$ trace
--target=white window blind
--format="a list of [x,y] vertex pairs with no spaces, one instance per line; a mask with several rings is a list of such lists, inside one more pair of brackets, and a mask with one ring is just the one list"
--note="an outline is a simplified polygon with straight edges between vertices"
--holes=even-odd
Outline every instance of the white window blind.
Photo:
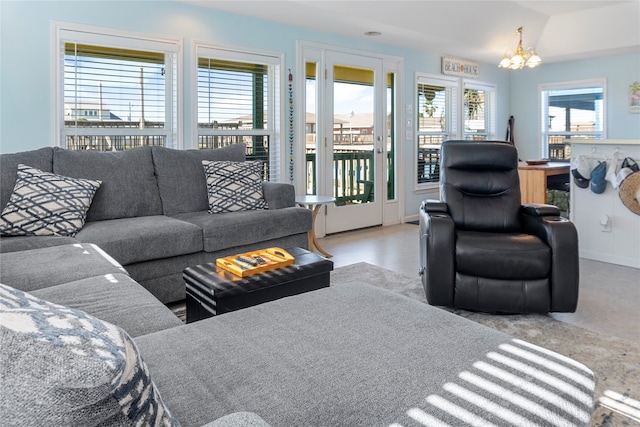
[[180,46],[176,43],[168,43],[142,39],[138,37],[117,36],[84,30],[62,29],[57,33],[60,63],[58,102],[60,137],[60,145],[69,149],[122,150],[143,145],[177,146],[177,57]]
[[445,140],[455,138],[457,133],[457,106],[458,82],[454,79],[450,80],[427,76],[417,76],[417,113],[416,117],[417,125],[417,184],[437,183],[439,179],[440,146]]
[[280,173],[279,112],[279,81],[280,59],[275,57],[219,50],[202,46],[197,48],[197,131],[199,148],[216,148],[236,143],[244,143],[247,147],[247,159],[264,162],[264,179],[277,180]]
[[208,128],[249,129],[269,129],[269,124],[267,118],[269,96],[268,91],[268,66],[261,64],[255,64],[206,58],[198,58],[198,127],[204,129]]

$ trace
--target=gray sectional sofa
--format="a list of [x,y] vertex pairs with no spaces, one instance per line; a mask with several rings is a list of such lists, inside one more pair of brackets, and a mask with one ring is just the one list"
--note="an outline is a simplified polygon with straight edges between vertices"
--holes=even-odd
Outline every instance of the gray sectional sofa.
[[[31,250],[28,259],[11,258],[12,253],[2,254],[2,283],[0,289],[0,411],[5,426],[79,425],[169,425],[222,427],[369,426],[467,425],[474,421],[491,425],[590,426],[595,380],[590,369],[570,359],[399,294],[363,283],[333,283],[331,287],[282,299],[184,325],[165,305],[131,278],[122,267],[96,245],[77,243]],[[115,352],[114,361],[103,356],[107,350]],[[80,354],[69,347],[79,342]],[[128,372],[132,381],[120,380]],[[97,341],[100,353],[92,354]]]
[[[0,257],[0,408],[3,426],[172,425],[222,427],[358,426],[489,425],[535,425],[590,426],[595,380],[589,368],[568,358],[527,343],[432,306],[365,283],[333,283],[328,287],[184,325],[161,300],[170,294],[134,280],[136,274],[162,263],[145,252],[147,245],[138,247],[115,244],[106,231],[100,244],[82,241],[82,232],[127,221],[121,218],[108,219],[95,211],[76,239],[61,237],[9,238]],[[197,224],[198,210],[165,213],[168,230],[178,217],[189,225]],[[163,258],[175,269],[183,261],[201,260],[199,252]],[[281,242],[284,238],[271,229],[278,224],[263,224],[262,236]],[[185,241],[169,236],[154,243],[185,248]],[[147,249],[156,258],[180,250],[167,247]],[[202,248],[223,244],[212,234],[203,237]],[[289,211],[285,196],[269,207]],[[238,232],[229,221],[226,238],[235,239]],[[178,185],[182,174],[176,170],[170,185]],[[144,222],[162,215],[129,217]],[[252,245],[242,240],[235,248]],[[6,159],[1,157],[4,181]],[[138,195],[150,206],[148,195]],[[140,233],[131,224],[128,233]],[[123,267],[118,258],[132,262]],[[118,207],[123,213],[134,207]],[[46,161],[34,167],[46,167]]]
[[177,150],[161,147],[140,147],[120,152],[73,151],[57,148],[44,148],[32,151],[0,155],[0,210],[5,208],[14,188],[17,164],[24,164],[44,171],[70,177],[98,180],[102,182],[88,210],[85,224],[75,237],[39,236],[0,237],[0,253],[4,253],[77,242],[97,244],[123,266],[130,275],[165,304],[186,298],[182,272],[186,267],[213,261],[219,257],[271,246],[286,247],[308,247],[307,233],[312,227],[312,215],[307,209],[296,207],[294,188],[290,184],[263,182],[263,193],[269,209],[209,214],[206,181],[201,160],[244,161],[246,148],[242,143],[212,150]]

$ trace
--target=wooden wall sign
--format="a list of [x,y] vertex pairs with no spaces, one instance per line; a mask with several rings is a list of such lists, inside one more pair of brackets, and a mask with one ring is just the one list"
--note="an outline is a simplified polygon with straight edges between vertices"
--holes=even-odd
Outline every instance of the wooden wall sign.
[[477,78],[479,77],[479,63],[466,60],[448,57],[442,57],[442,74],[462,77]]

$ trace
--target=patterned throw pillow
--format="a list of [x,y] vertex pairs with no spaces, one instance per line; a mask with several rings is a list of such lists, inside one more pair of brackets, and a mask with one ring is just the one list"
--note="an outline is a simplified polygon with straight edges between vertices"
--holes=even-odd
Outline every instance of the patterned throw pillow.
[[2,386],[0,390],[0,412],[6,425],[119,425],[171,426],[179,424],[166,408],[133,341],[124,330],[78,310],[51,303],[10,287],[0,284],[0,363],[2,367]]
[[0,235],[4,236],[31,235],[44,235],[75,236],[84,224],[87,212],[96,192],[101,185],[101,181],[73,178],[43,171],[19,163],[17,171],[17,179],[14,189],[9,201],[0,216]]
[[209,213],[219,213],[263,209],[268,208],[262,192],[262,163],[249,161],[245,162],[219,161],[202,161],[206,177],[209,206]]

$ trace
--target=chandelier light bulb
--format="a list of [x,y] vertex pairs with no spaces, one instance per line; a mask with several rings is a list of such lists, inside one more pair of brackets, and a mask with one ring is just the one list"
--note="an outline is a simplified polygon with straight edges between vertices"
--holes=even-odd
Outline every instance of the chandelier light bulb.
[[499,64],[499,67],[502,68],[508,68],[510,65],[510,59],[506,53],[502,59]]
[[542,63],[542,59],[540,57],[535,51],[536,50],[532,50],[530,55],[526,63],[527,67],[533,68],[538,66]]
[[517,53],[511,58],[510,63],[510,69],[519,69],[523,67],[525,60],[522,55],[521,55]]

